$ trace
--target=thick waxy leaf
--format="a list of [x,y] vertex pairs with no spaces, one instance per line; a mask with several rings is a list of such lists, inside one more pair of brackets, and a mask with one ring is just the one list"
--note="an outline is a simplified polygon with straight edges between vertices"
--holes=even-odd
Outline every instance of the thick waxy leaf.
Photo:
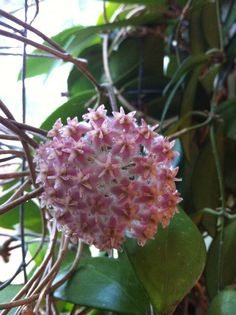
[[[222,285],[221,289],[228,285],[232,284],[236,276],[236,253],[235,249],[236,239],[236,220],[225,227],[222,251],[222,258],[221,256],[222,264],[222,274],[221,278],[222,280]],[[217,294],[218,282],[217,276],[219,271],[218,266],[219,253],[220,243],[220,239],[218,235],[212,243],[210,247],[209,253],[207,258],[206,271],[206,281],[207,287],[209,294],[212,298]]]
[[213,299],[213,300],[208,310],[207,315],[231,315],[235,314],[236,308],[236,291],[234,290],[225,290],[221,292]]
[[226,36],[228,32],[229,32],[233,25],[233,24],[236,20],[236,3],[235,1],[231,1],[231,3],[228,7],[227,17],[225,22],[223,26],[223,35]]
[[[118,88],[123,88],[126,84],[136,80],[133,90],[137,90],[140,83],[137,78],[139,68],[142,64],[142,89],[156,89],[158,85],[163,84],[163,68],[164,44],[162,39],[157,40],[155,36],[150,35],[144,38],[128,38],[124,40],[118,45],[116,45],[116,49],[112,51],[109,57],[109,66],[112,80]],[[104,74],[102,60],[102,49],[100,45],[94,45],[84,49],[80,56],[88,60],[88,70],[91,72],[98,82],[102,83],[107,80]],[[79,73],[77,67],[73,67],[68,79],[68,88],[71,95],[93,87],[91,83],[86,79],[82,73]],[[145,78],[149,76],[153,76],[151,84],[147,85],[145,83]],[[155,59],[153,59],[153,54],[155,55]]]
[[104,14],[102,12],[100,15],[97,21],[97,25],[101,25],[106,23],[106,19],[109,20],[110,20],[113,15],[115,12],[120,6],[120,4],[118,2],[114,3],[110,3],[110,0],[107,6],[106,4],[106,18],[104,18]]
[[220,38],[218,22],[217,11],[217,6],[219,5],[216,1],[212,2],[208,2],[206,1],[202,8],[202,15],[201,19],[203,35],[208,45],[208,48],[220,48]]
[[[4,289],[0,291],[0,303],[5,303],[3,304],[10,302],[13,297],[19,292],[22,287],[22,285],[9,285]],[[14,315],[16,310],[16,308],[13,308],[9,313],[9,315]],[[1,307],[0,309],[1,311]]]
[[[202,148],[194,167],[192,178],[191,191],[191,195],[193,203],[194,208],[196,211],[200,211],[204,208],[210,208],[214,209],[220,206],[220,195],[218,179],[217,174],[214,157],[212,151],[212,146],[209,140]],[[207,231],[211,236],[214,236],[216,231],[216,217],[209,214],[204,214],[202,221],[202,225]],[[217,147],[220,157],[221,164],[223,165],[223,137],[221,128],[219,127],[216,134]]]
[[[180,117],[180,118],[184,116],[193,110],[194,104],[197,88],[199,72],[200,72],[200,67],[196,67],[191,75],[185,90],[181,106]],[[181,137],[181,140],[186,158],[190,161],[190,145],[192,141],[193,132],[189,132],[187,133]],[[191,116],[189,116],[181,127],[188,128],[191,124],[191,120],[192,122]]]
[[171,315],[177,305],[193,286],[201,274],[204,267],[206,254],[203,240],[201,235],[196,227],[185,213],[180,209],[180,213],[176,214],[168,227],[164,229],[160,227],[156,235],[155,240],[150,241],[143,247],[138,246],[135,241],[129,240],[125,245],[125,249],[132,264],[138,276],[149,296],[159,315]]
[[225,143],[224,172],[224,176],[226,188],[230,190],[231,192],[236,193],[236,162],[235,164],[236,158],[236,141],[234,141],[230,139],[225,139]]
[[[56,42],[61,46],[68,52],[76,56],[80,55],[81,51],[88,47],[100,42],[101,41],[98,36],[99,32],[111,30],[118,28],[134,25],[135,26],[143,24],[154,21],[161,18],[161,14],[158,12],[153,14],[149,13],[142,16],[132,18],[119,21],[113,23],[109,23],[101,25],[91,26],[87,27],[77,26],[70,28],[61,32],[52,38]],[[48,58],[38,58],[32,57],[27,59],[27,77],[30,77],[41,74],[46,73],[48,74],[52,69],[62,63],[62,61],[55,58],[50,59]],[[35,49],[35,53],[43,53],[40,51]]]
[[[212,146],[209,140],[202,148],[194,169],[192,184],[192,196],[194,204],[196,210],[200,210],[204,208],[215,208],[220,205],[220,200],[219,187],[214,157],[212,151]],[[222,140],[222,132],[220,128],[216,135],[218,152],[221,154],[221,162],[222,160],[223,145]]]
[[116,259],[101,257],[89,258],[82,259],[79,268],[71,279],[64,285],[57,290],[54,294],[56,298],[68,301],[76,304],[81,305],[128,314],[138,314],[143,315],[148,308],[149,302],[145,292],[136,277],[128,260],[124,258],[120,259]]
[[202,18],[203,7],[202,5],[198,5],[198,0],[194,0],[192,4],[192,8],[190,11],[190,16],[189,21],[190,19],[190,24],[189,28],[191,41],[190,40],[190,44],[191,54],[196,56],[199,54],[203,53],[206,49],[206,45],[203,33],[202,24],[201,18]]
[[[40,210],[38,206],[34,201],[30,200],[24,204],[24,221],[25,227],[33,231],[37,232],[41,232],[42,228],[42,224],[41,219]],[[14,225],[18,224],[19,222],[19,217],[20,209],[21,208],[17,207],[12,209],[4,214],[1,215],[0,219],[0,223],[1,227],[8,228],[12,229]],[[2,204],[7,201],[14,192],[15,191],[12,192],[5,195],[0,198],[0,203]]]
[[0,303],[6,303],[10,301],[11,301],[11,300],[19,291],[22,287],[22,285],[10,285],[8,286],[4,289],[0,291]]
[[89,99],[95,95],[95,91],[91,90],[89,90],[81,93],[75,96],[55,110],[46,120],[42,123],[41,128],[46,130],[50,130],[55,122],[58,118],[61,118],[63,123],[65,123],[67,117],[73,118],[76,116],[80,119],[86,110],[84,106],[84,105]]
[[172,89],[184,75],[190,71],[195,67],[208,61],[209,59],[209,55],[205,54],[198,54],[194,56],[190,56],[184,60],[184,61],[179,67],[173,76],[170,82],[166,87],[164,91],[165,94],[169,94]]
[[230,138],[234,140],[236,140],[236,118],[235,120],[236,114],[236,98],[232,98],[224,102],[220,105],[218,109],[218,113],[224,120],[224,128],[226,135]]
[[[97,81],[98,82],[100,82],[103,74],[102,54],[102,50],[101,46],[96,44],[91,46],[87,48],[81,53],[81,57],[86,59],[88,62],[88,70],[94,77]],[[71,71],[70,73],[67,81],[68,85],[69,95],[73,97],[79,93],[81,93],[85,91],[93,89],[93,84],[74,66]]]

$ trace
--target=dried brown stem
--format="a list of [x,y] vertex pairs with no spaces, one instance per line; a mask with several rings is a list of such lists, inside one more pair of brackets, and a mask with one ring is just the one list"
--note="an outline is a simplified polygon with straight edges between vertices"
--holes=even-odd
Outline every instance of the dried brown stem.
[[19,303],[19,302],[23,300],[21,299],[29,290],[35,282],[41,276],[49,261],[52,256],[55,244],[56,244],[57,236],[56,226],[56,222],[54,220],[54,222],[51,233],[51,240],[48,248],[48,252],[46,254],[42,263],[32,277],[25,285],[17,294],[12,300],[10,303],[0,304],[0,309],[4,309],[6,310],[1,313],[1,315],[5,315],[8,314],[9,310],[14,307],[14,303],[18,303],[16,306],[19,306],[24,305],[28,303],[28,304],[35,301],[38,297],[37,293],[34,298],[35,299],[29,300],[29,298],[25,299],[24,298],[25,303]]
[[[23,132],[16,126],[14,124],[12,121],[12,120],[7,119],[1,116],[0,117],[0,123],[19,136],[20,139],[25,141],[31,145],[32,147],[36,148],[38,147],[38,143],[36,142],[28,136]],[[13,118],[14,120],[14,117]]]
[[65,53],[65,50],[59,45],[54,41],[41,32],[40,31],[29,24],[24,22],[12,15],[3,10],[0,9],[0,15],[11,21],[15,22],[17,24],[22,26],[23,28],[28,30],[34,33],[40,37],[53,47],[58,50],[64,53]]
[[39,134],[45,137],[46,137],[48,132],[47,131],[40,128],[37,128],[33,126],[23,123],[18,122],[14,120],[13,123],[17,126],[23,129],[28,131],[32,131],[34,133]]
[[64,258],[68,248],[69,238],[67,235],[64,235],[64,239],[62,239],[62,245],[60,250],[59,251],[59,255],[57,259],[52,268],[45,278],[41,281],[39,285],[35,290],[33,293],[34,294],[40,292],[48,282],[49,281],[50,281],[52,277],[54,278],[58,271],[61,265],[61,263]]
[[12,149],[6,150],[0,149],[0,155],[7,155],[11,154],[17,157],[21,157],[25,156],[24,152],[19,150],[10,150]]
[[80,71],[87,77],[99,92],[100,92],[104,91],[100,85],[93,76],[86,68],[85,63],[86,65],[86,61],[82,59],[76,58],[69,54],[68,53],[59,51],[44,45],[38,43],[23,36],[18,35],[7,31],[1,30],[0,31],[0,35],[10,38],[15,39],[24,43],[30,45],[43,51],[45,51],[65,61],[73,63],[78,69]]
[[0,174],[0,179],[6,179],[17,178],[27,176],[30,174],[29,171],[22,171],[20,172],[12,172]]
[[11,202],[5,204],[1,206],[0,207],[0,215],[3,214],[19,205],[29,200],[38,196],[42,193],[44,189],[41,187],[38,188],[33,191],[29,192],[28,192],[24,195],[18,198]]
[[0,100],[0,107],[6,116],[10,119],[14,120],[14,117],[5,104]]
[[35,168],[33,162],[33,161],[29,147],[27,142],[26,141],[22,141],[22,145],[25,153],[28,164],[29,170],[30,170],[30,174],[32,182],[36,189],[39,186],[37,185],[36,184],[36,175]]
[[[0,310],[9,310],[15,307],[22,306],[32,303],[38,299],[39,294],[35,294],[35,295],[23,299],[10,302],[6,303],[0,303]],[[4,311],[0,314],[3,315],[4,315],[8,313],[8,311]]]
[[15,192],[15,193],[11,195],[11,196],[7,201],[7,203],[11,202],[19,197],[25,190],[25,189],[29,187],[30,183],[30,179],[27,179]]
[[19,137],[14,135],[4,134],[0,134],[0,139],[6,140],[19,141]]
[[70,278],[77,268],[80,260],[83,248],[83,244],[81,240],[79,240],[79,242],[76,255],[74,260],[73,263],[68,271],[64,277],[54,284],[51,288],[52,292],[53,291],[59,287],[66,281]]

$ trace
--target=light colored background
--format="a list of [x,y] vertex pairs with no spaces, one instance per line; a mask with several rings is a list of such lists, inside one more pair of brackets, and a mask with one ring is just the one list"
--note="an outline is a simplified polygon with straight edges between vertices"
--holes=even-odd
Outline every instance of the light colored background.
[[[95,24],[98,17],[102,9],[102,1],[90,0],[44,0],[40,2],[40,10],[38,15],[32,25],[50,37],[65,29],[79,24],[84,25]],[[27,103],[26,122],[35,126],[40,126],[44,119],[56,108],[68,100],[60,94],[67,91],[67,76],[70,69],[71,65],[64,65],[57,69],[47,78],[43,75],[32,78],[26,79]],[[5,104],[10,108],[17,120],[21,120],[22,107],[21,102],[22,85],[21,81],[16,81],[22,65],[22,58],[14,56],[6,56],[0,55],[0,97]],[[4,281],[8,279],[19,264],[21,259],[21,249],[15,250],[9,263],[5,264],[0,256],[0,281]],[[24,20],[24,4],[24,0],[0,0],[0,8],[15,15],[19,18]],[[0,37],[0,53],[3,52],[12,52],[17,53],[22,52],[22,45],[14,40]],[[23,279],[23,275],[19,275],[12,283],[22,283]],[[35,7],[33,6],[29,8],[29,20],[34,15]],[[0,246],[4,241],[6,237],[0,237]],[[9,46],[13,49],[1,49],[4,46]],[[28,47],[28,52],[32,52],[32,48]],[[6,231],[0,228],[0,234]],[[34,1],[28,1],[29,4],[34,3]],[[38,41],[37,37],[33,38]],[[30,258],[28,254],[27,260]],[[6,20],[0,19],[5,22]]]

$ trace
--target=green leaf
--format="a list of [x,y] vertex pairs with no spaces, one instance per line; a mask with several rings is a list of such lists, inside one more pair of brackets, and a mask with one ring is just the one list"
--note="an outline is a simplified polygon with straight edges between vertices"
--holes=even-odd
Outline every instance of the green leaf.
[[220,105],[218,108],[217,113],[223,118],[224,122],[224,128],[226,135],[230,138],[234,140],[236,140],[236,121],[235,116],[236,118],[236,97],[231,99],[230,99],[220,104]]
[[[24,220],[25,228],[27,228],[33,231],[37,232],[41,232],[42,228],[42,224],[41,219],[40,210],[38,206],[34,201],[30,200],[24,204]],[[19,217],[20,209],[21,208],[17,207],[13,209],[0,216],[1,227],[12,229],[15,225],[19,223],[20,219]],[[2,204],[15,192],[12,192],[5,195],[3,196],[5,197],[0,198],[1,204]]]
[[234,35],[230,40],[227,46],[225,47],[226,61],[224,64],[226,71],[227,72],[230,67],[234,62],[235,61],[236,49],[236,38],[235,33]]
[[[136,26],[147,23],[156,21],[156,20],[161,18],[161,14],[159,12],[155,13],[148,13],[141,16],[106,24],[93,26],[84,27],[80,26],[75,26],[61,32],[53,37],[51,38],[61,46],[68,52],[78,57],[85,48],[101,42],[101,40],[98,35],[100,31],[101,32],[112,30],[123,27],[130,26]],[[62,63],[62,61],[55,58],[50,59],[44,58],[29,57],[27,63],[27,77],[31,77],[37,75],[50,72],[54,67]],[[34,53],[43,53],[40,51],[35,49]]]
[[234,141],[230,139],[225,139],[225,151],[224,170],[224,176],[226,189],[228,189],[233,193],[235,194],[236,192],[236,180],[235,182],[236,174],[236,162],[235,164],[236,158],[236,141]]
[[221,292],[213,299],[213,300],[208,310],[207,315],[231,315],[235,314],[236,306],[236,291],[234,290],[225,290]]
[[5,303],[10,302],[13,297],[19,292],[22,287],[22,285],[10,285],[8,286],[4,289],[0,291],[1,292],[0,297],[0,303]]
[[[189,30],[190,34],[189,35],[191,39],[190,42],[191,55],[197,55],[204,52],[206,47],[205,45],[203,33],[202,28],[201,18],[202,14],[202,6],[198,7],[196,7],[196,3],[195,6],[191,11],[190,9],[190,21]],[[193,1],[193,3],[195,3],[198,1]]]
[[101,257],[89,258],[82,259],[79,267],[73,277],[69,280],[67,284],[56,290],[54,294],[56,298],[68,301],[75,304],[87,306],[95,308],[113,311],[121,313],[136,314],[144,315],[147,309],[148,309],[149,303],[145,292],[138,281],[127,259],[117,259]]
[[226,21],[224,22],[223,29],[223,35],[226,36],[228,35],[228,33],[232,27],[234,23],[236,20],[236,3],[235,1],[231,1],[231,4],[229,5],[229,9],[228,9]]
[[[101,46],[96,44],[96,45],[91,46],[82,51],[81,56],[81,57],[86,59],[88,62],[88,66],[87,68],[89,72],[93,75],[96,80],[100,83],[102,78],[103,73],[102,54],[102,50]],[[69,93],[72,97],[79,93],[83,92],[87,90],[92,90],[93,88],[93,84],[74,66],[71,71],[67,80]]]
[[58,108],[42,123],[41,128],[46,130],[50,130],[55,122],[58,118],[61,118],[63,123],[65,123],[67,117],[71,117],[72,118],[76,116],[77,116],[80,120],[86,109],[84,105],[89,99],[95,95],[95,91],[94,90],[90,90],[78,94],[62,105]]
[[214,85],[214,81],[220,70],[221,66],[219,65],[213,65],[206,73],[199,78],[199,80],[201,83],[206,92],[210,97],[213,90]]
[[[120,4],[116,2],[117,3],[110,3],[110,0],[107,6],[106,4],[106,17],[109,21],[113,15],[120,6]],[[99,17],[97,21],[97,25],[101,25],[106,23],[106,21],[104,17],[104,16],[103,12]]]
[[[224,233],[222,255],[222,289],[228,285],[232,284],[236,276],[236,253],[235,249],[236,239],[236,220],[225,227]],[[220,239],[219,234],[213,241],[210,247],[207,259],[206,270],[206,281],[208,292],[212,299],[217,293],[217,287],[218,263]]]
[[164,94],[168,94],[183,76],[183,75],[188,73],[190,71],[197,66],[206,62],[209,60],[209,55],[205,54],[197,54],[199,55],[191,56],[190,56],[184,60],[182,64],[179,67],[173,76],[171,80],[164,90]]
[[[180,115],[180,119],[188,113],[192,111],[194,107],[194,105],[197,89],[198,79],[200,71],[200,67],[196,67],[190,77],[186,87],[181,105]],[[181,136],[181,140],[186,158],[190,161],[190,146],[192,141],[193,133],[194,132],[189,132]],[[190,115],[184,122],[184,124],[180,127],[184,128],[188,128],[191,124],[192,120]]]
[[[220,206],[220,195],[218,179],[215,163],[214,157],[212,152],[212,148],[211,144],[208,139],[202,148],[201,147],[200,153],[194,166],[192,178],[192,183],[189,183],[190,187],[190,192],[195,212],[196,211],[200,211],[204,208],[209,208],[214,209]],[[209,214],[204,214],[201,221],[202,226],[211,236],[215,236],[216,230],[216,225],[217,221],[215,217]],[[220,155],[220,161],[223,166],[223,136],[221,126],[219,126],[216,135],[217,148]]]
[[[215,162],[210,141],[207,141],[205,145],[201,149],[200,153],[195,165],[193,174],[192,185],[192,196],[194,205],[196,210],[198,211],[204,208],[210,208],[214,209],[220,205],[220,197],[218,180]],[[216,139],[217,137],[217,143],[218,151],[221,156],[221,160],[222,162],[223,144],[222,132],[218,128]]]
[[126,242],[125,247],[126,252],[138,276],[149,296],[159,315],[171,315],[178,304],[193,286],[202,273],[205,262],[205,246],[201,235],[196,227],[184,212],[180,209],[180,213],[176,214],[168,227],[164,229],[160,226],[154,240],[148,241],[144,247],[141,247],[136,244],[136,241],[130,240]]
[[[46,57],[46,53],[37,49],[33,52],[36,54],[45,55],[45,57],[28,57],[27,60],[27,74],[26,72],[27,77],[31,77],[42,74],[46,74],[49,75],[52,70],[57,67],[63,64],[63,60],[56,58],[50,58]],[[65,30],[51,38],[67,51],[75,55],[80,55],[80,52],[87,47],[101,41],[100,37],[94,33],[89,36],[81,36],[80,40],[80,44],[76,46],[72,43],[74,39],[73,34],[69,36],[65,36],[64,32],[68,30]],[[82,26],[77,26],[77,31],[81,30],[81,31],[85,28]],[[20,72],[18,79],[22,78]]]
[[173,87],[173,88],[168,96],[164,105],[163,110],[161,115],[160,128],[162,128],[162,125],[166,117],[167,113],[168,112],[170,107],[173,102],[178,90],[184,81],[185,79],[185,75],[183,75],[180,78]]
[[[0,291],[0,303],[5,303],[3,304],[10,302],[13,297],[18,293],[23,286],[21,285],[8,285],[6,288]],[[15,314],[16,308],[13,308],[9,313],[9,315],[11,315]],[[1,311],[1,307],[0,309]]]
[[217,1],[213,1],[215,2],[206,2],[202,9],[201,23],[202,27],[202,35],[203,35],[208,46],[208,48],[219,48],[220,50],[220,36],[219,25],[221,28],[221,26],[220,22],[218,25],[217,8],[218,4],[219,5]]

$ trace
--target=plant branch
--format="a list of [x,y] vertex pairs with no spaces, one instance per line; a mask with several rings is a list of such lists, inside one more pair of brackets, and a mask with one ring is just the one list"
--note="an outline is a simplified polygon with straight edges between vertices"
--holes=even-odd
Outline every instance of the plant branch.
[[46,130],[39,128],[37,128],[33,126],[23,123],[18,122],[14,120],[15,121],[12,121],[15,125],[27,131],[30,131],[36,134],[39,134],[45,137],[46,137],[48,132]]
[[6,179],[17,178],[27,176],[30,174],[29,171],[21,171],[19,172],[12,172],[0,174],[0,179]]
[[18,135],[20,139],[25,141],[30,144],[33,148],[37,148],[38,147],[38,143],[36,142],[28,136],[23,132],[9,119],[3,118],[5,117],[0,116],[0,123],[6,127],[14,133]]
[[0,155],[7,155],[11,154],[15,156],[16,157],[21,157],[25,156],[24,152],[23,151],[10,149],[8,150],[0,149]]
[[25,180],[27,181],[23,181],[25,182],[21,184],[19,188],[15,191],[7,201],[7,203],[11,202],[19,197],[25,190],[27,188],[30,186],[30,181],[31,183],[30,179]]
[[5,140],[19,141],[19,137],[13,135],[5,134],[0,134],[0,139]]
[[83,248],[83,244],[81,240],[79,240],[79,242],[76,255],[72,265],[71,266],[66,275],[52,286],[51,289],[53,291],[59,287],[66,281],[71,277],[75,270],[76,270],[80,260]]
[[54,41],[38,30],[31,25],[22,21],[14,16],[10,14],[5,11],[0,9],[0,15],[13,22],[23,27],[23,28],[32,32],[40,37],[46,42],[59,51],[60,51],[65,54],[65,50],[59,45]]
[[87,62],[83,59],[76,58],[69,54],[63,51],[63,52],[38,43],[23,36],[18,35],[7,31],[1,30],[0,31],[0,35],[10,38],[15,39],[26,44],[30,45],[43,51],[45,51],[61,59],[65,62],[70,62],[74,64],[78,69],[78,70],[84,74],[87,78],[95,87],[97,91],[102,92],[103,90],[99,83],[96,80],[93,76],[86,68],[86,66]]
[[38,188],[30,192],[28,192],[24,195],[16,199],[11,202],[5,204],[1,206],[0,207],[0,215],[3,214],[19,205],[27,201],[40,195],[40,194],[45,190],[41,187]]

